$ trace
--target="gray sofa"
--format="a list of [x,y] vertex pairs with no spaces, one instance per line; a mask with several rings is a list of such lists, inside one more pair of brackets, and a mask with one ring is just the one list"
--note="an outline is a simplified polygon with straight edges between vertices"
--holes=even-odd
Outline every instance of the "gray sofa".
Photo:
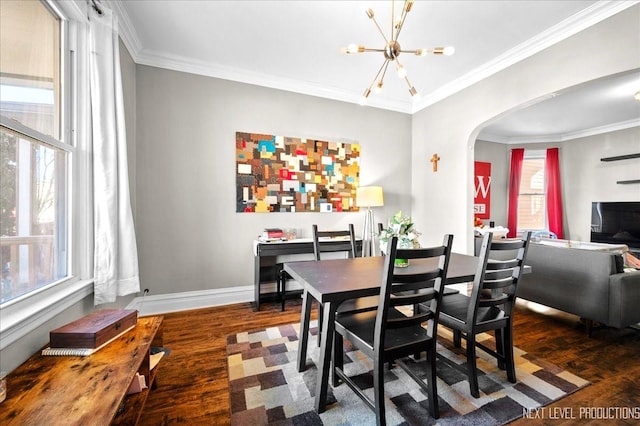
[[517,290],[518,297],[579,316],[586,321],[587,331],[590,336],[594,321],[616,328],[623,328],[640,322],[640,271],[624,272],[622,256],[615,253],[567,247],[557,247],[531,242],[525,264],[532,266],[532,272],[523,275]]

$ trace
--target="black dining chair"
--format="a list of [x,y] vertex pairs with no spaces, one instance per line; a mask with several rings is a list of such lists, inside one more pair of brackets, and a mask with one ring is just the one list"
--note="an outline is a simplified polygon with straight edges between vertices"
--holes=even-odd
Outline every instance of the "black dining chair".
[[[318,226],[314,224],[312,228],[314,255],[315,260],[321,260],[323,253],[345,253],[348,258],[356,258],[356,239],[353,224],[349,224],[349,228],[345,230],[323,231],[319,231]],[[281,269],[277,284],[279,293],[281,290],[281,311],[285,311],[286,293],[286,280],[288,275],[285,271]]]
[[[493,240],[492,233],[485,233],[479,255],[480,259],[470,295],[460,294],[447,295],[443,298],[440,319],[442,325],[453,330],[453,338],[454,346],[461,347],[461,337],[466,341],[467,372],[471,395],[479,398],[479,389],[476,359],[476,347],[496,358],[501,369],[506,369],[508,380],[512,383],[516,383],[516,378],[513,353],[513,311],[517,295],[517,286],[523,270],[530,239],[530,232],[525,232],[521,239]],[[477,341],[478,334],[494,330],[496,350],[494,350]]]
[[[438,418],[439,414],[436,377],[436,340],[438,319],[451,251],[453,235],[446,235],[441,246],[416,249],[397,249],[397,237],[393,237],[388,243],[377,309],[363,312],[345,313],[336,316],[333,359],[334,386],[339,378],[345,383],[375,412],[377,424],[385,424],[384,387],[384,364],[393,362],[407,372],[421,387],[428,395],[429,411],[434,418]],[[343,338],[349,342],[372,360],[374,395],[371,399],[343,369],[344,363]],[[436,265],[430,271],[413,272],[413,265],[401,270],[394,268],[395,258],[414,259],[438,258]],[[405,357],[426,352],[427,383],[406,364]],[[430,308],[423,310],[414,308],[419,303],[425,304]],[[400,310],[404,305],[412,308]]]
[[[314,224],[312,228],[315,260],[318,261],[322,259],[324,253],[335,253],[346,252],[349,258],[356,258],[356,242],[353,224],[349,224],[349,231],[319,231],[317,225]],[[378,298],[374,296],[361,298],[346,300],[337,308],[337,315],[347,312],[360,312],[377,308]],[[320,347],[320,339],[322,328],[323,308],[318,302],[318,334],[317,343]],[[309,324],[310,318],[310,312],[304,319],[305,323]],[[345,239],[342,243],[340,240],[331,241],[331,238],[341,238]],[[302,336],[303,341],[307,339],[307,336]],[[346,240],[347,235],[349,240]]]

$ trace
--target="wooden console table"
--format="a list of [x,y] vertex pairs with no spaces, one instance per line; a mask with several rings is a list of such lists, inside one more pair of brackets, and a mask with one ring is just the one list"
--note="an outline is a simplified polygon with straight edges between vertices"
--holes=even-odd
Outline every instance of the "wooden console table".
[[[305,254],[310,254],[309,260],[314,260],[313,238],[302,238],[300,239],[267,242],[263,242],[258,240],[253,240],[254,256],[254,302],[256,310],[260,310],[260,301],[267,298],[261,294],[261,284],[269,282],[275,282],[275,272],[278,256]],[[362,251],[362,239],[356,239],[356,252],[359,256]]]
[[[38,352],[7,376],[7,399],[0,404],[0,424],[6,425],[83,424],[93,424],[97,425],[118,424],[135,425],[138,421],[159,367],[150,370],[150,347],[162,345],[162,316],[140,317],[135,327],[90,356],[43,356]],[[125,395],[137,371],[145,377],[148,388],[137,394]]]

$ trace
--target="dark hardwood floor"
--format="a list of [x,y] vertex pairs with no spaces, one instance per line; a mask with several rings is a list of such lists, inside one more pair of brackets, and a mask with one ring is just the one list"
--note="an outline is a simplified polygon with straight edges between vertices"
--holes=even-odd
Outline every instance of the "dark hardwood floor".
[[[620,330],[603,327],[595,329],[591,338],[587,337],[584,327],[577,317],[553,310],[542,313],[536,310],[540,306],[520,301],[515,318],[514,334],[516,346],[592,382],[590,386],[573,394],[530,416],[540,418],[524,418],[512,423],[517,425],[638,424],[640,420],[636,418],[622,418],[602,419],[616,413],[608,407],[630,408],[636,416],[640,415],[640,331],[630,328]],[[168,314],[164,316],[164,345],[171,349],[171,355],[161,362],[157,385],[149,397],[142,416],[142,425],[184,424],[199,425],[222,425],[230,423],[230,414],[226,357],[226,335],[299,321],[301,302],[288,301],[286,313],[280,312],[278,303],[264,303],[260,312],[254,312],[252,304],[248,303]],[[589,412],[601,417],[596,419],[584,419]]]

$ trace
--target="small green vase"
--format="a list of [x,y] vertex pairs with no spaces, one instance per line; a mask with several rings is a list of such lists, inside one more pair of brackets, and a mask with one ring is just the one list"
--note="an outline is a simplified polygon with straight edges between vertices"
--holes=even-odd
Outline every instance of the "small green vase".
[[409,260],[407,259],[402,259],[396,258],[394,262],[395,267],[404,268],[409,266]]

